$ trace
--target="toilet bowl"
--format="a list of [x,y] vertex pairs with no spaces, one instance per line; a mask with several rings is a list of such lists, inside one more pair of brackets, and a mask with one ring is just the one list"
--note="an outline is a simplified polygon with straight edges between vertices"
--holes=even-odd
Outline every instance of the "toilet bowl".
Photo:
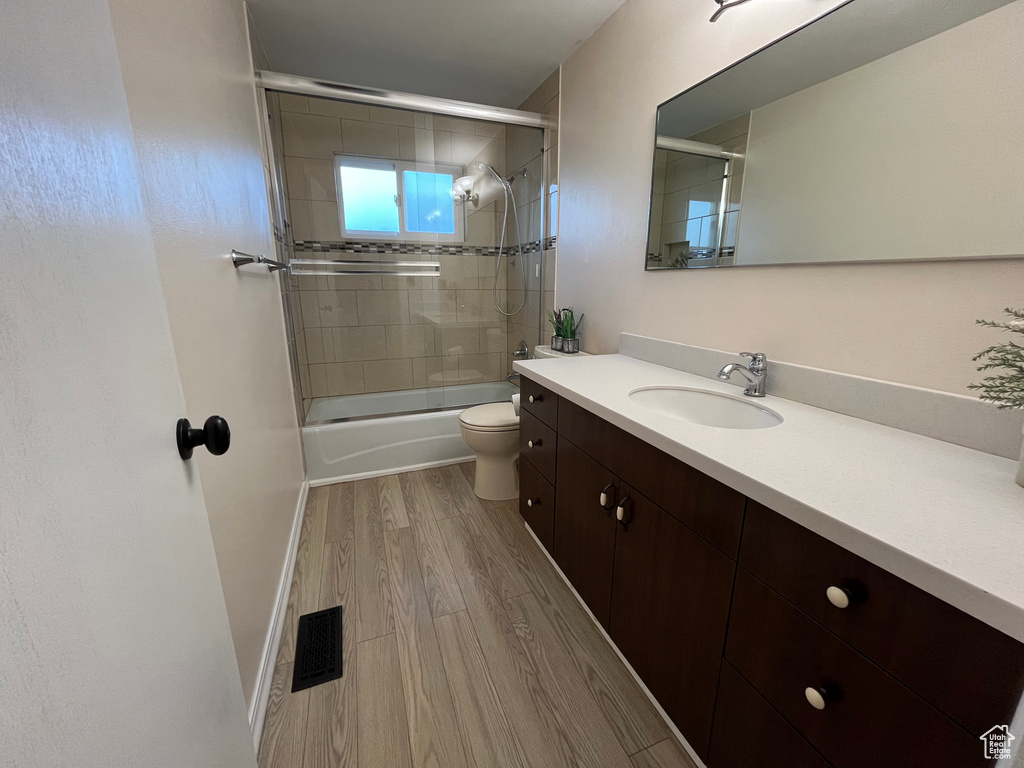
[[476,454],[475,494],[480,498],[488,500],[503,500],[518,498],[518,477],[517,464],[519,449],[519,419],[512,401],[474,406],[463,411],[460,415],[460,428],[463,438]]

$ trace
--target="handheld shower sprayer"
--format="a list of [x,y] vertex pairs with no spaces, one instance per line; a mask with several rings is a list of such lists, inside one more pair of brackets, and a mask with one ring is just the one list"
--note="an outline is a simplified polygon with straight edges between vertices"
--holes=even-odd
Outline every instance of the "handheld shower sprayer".
[[[477,161],[470,164],[470,168],[490,174],[501,187],[504,195],[504,211],[492,292],[492,298],[495,308],[502,316],[509,317],[514,316],[525,306],[527,285],[525,266],[522,262],[522,244],[518,216],[512,184],[516,174],[505,179],[490,165]],[[519,307],[512,311],[507,311],[502,308],[498,299],[498,284],[502,259],[505,254],[505,235],[508,221],[509,203],[511,197],[512,209],[515,226],[516,246],[518,251],[523,295],[523,299]],[[526,173],[525,168],[521,173],[525,177]]]

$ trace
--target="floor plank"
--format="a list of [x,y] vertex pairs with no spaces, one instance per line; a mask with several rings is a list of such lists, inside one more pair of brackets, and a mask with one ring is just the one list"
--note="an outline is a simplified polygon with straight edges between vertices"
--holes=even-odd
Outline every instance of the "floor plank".
[[590,690],[572,661],[569,653],[544,615],[535,595],[528,594],[506,601],[513,626],[538,674],[538,678],[552,703],[560,726],[567,739],[579,765],[613,768],[630,768],[629,759],[611,730]]
[[437,521],[460,516],[466,511],[479,506],[479,501],[470,489],[469,495],[465,494],[466,481],[465,477],[457,467],[445,466],[424,470],[423,474],[430,497],[430,501]]
[[356,557],[356,618],[357,640],[362,641],[394,632],[394,625],[390,584],[386,563],[384,535],[379,496],[374,480],[360,480],[355,483],[354,494],[355,503],[354,522]]
[[310,488],[300,534],[292,582],[286,612],[285,623],[279,648],[277,663],[292,662],[294,658],[297,624],[301,615],[317,610],[328,505],[330,491],[329,486]]
[[530,536],[516,508],[497,504],[488,507],[491,521],[500,531],[511,558],[521,569],[548,620],[565,646],[586,681],[625,752],[632,754],[670,737],[671,733],[667,725],[639,684],[572,593],[535,540]]
[[410,525],[404,500],[397,475],[390,475],[376,478],[373,481],[379,496],[382,522],[385,530],[404,528]]
[[487,507],[479,505],[463,516],[471,535],[494,585],[503,600],[529,592],[531,588],[525,577],[524,564],[516,561],[511,550],[507,545],[492,519],[497,513],[489,503]]
[[649,748],[632,756],[631,760],[634,768],[697,768],[696,764],[674,738],[668,738]]
[[459,733],[455,711],[418,562],[413,532],[408,527],[386,532],[387,561],[391,580],[398,652],[403,683],[413,762],[415,768],[461,768],[467,765]]
[[354,528],[354,483],[345,483],[328,486],[329,498],[325,538],[325,542],[335,542],[353,534]]
[[355,596],[354,531],[341,540],[325,546],[319,609],[324,609],[338,605],[343,607],[343,635],[342,639],[343,673],[342,678],[308,689],[310,698],[306,732],[303,768],[354,768],[357,764],[358,701],[356,677],[356,631],[354,617]]
[[398,474],[398,479],[410,524],[413,530],[424,583],[432,615],[436,617],[465,609],[465,604],[431,506],[423,472]]
[[463,520],[445,519],[438,524],[449,551],[488,670],[504,708],[511,730],[524,758],[525,765],[540,768],[556,766],[576,767],[576,763],[566,742],[558,727],[551,705],[536,678],[536,673],[524,652],[502,602],[490,579]]
[[308,691],[301,691],[295,694],[290,693],[292,678],[293,663],[278,664],[274,671],[261,740],[258,763],[261,768],[293,768],[302,765],[306,717],[308,706]]
[[456,709],[460,730],[469,761],[476,768],[519,768],[523,763],[496,690],[487,669],[484,657],[467,611],[461,611],[434,619],[434,623]]
[[391,634],[359,643],[357,650],[357,683],[359,704],[358,719],[358,763],[361,768],[412,768],[408,726],[406,716],[400,666],[395,636]]

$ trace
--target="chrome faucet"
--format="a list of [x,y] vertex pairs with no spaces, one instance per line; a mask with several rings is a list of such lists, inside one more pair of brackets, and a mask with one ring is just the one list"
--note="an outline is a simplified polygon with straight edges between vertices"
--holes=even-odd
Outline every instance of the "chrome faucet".
[[767,359],[765,353],[754,353],[742,352],[739,356],[752,358],[747,368],[738,363],[730,363],[723,367],[717,375],[718,380],[728,381],[734,372],[739,372],[748,382],[743,394],[752,397],[765,397],[765,383],[767,375]]

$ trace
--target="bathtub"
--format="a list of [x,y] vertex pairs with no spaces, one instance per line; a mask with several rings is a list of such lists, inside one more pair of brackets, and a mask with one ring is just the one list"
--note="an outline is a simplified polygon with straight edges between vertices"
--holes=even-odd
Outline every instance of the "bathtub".
[[471,460],[475,456],[461,437],[458,416],[463,409],[475,404],[510,400],[517,387],[507,382],[488,383],[318,399],[312,403],[302,435],[308,478],[314,486]]

